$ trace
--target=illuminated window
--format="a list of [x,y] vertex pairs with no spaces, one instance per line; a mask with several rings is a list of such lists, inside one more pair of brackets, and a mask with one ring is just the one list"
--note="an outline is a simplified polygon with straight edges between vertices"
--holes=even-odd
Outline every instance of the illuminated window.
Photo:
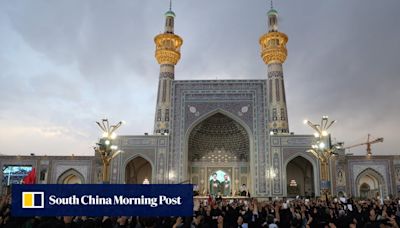
[[278,120],[277,119],[277,112],[276,108],[273,108],[272,119],[274,121]]
[[165,121],[169,121],[169,109],[166,109],[165,112]]
[[284,108],[281,108],[281,120],[285,120],[286,119],[285,115],[285,111]]

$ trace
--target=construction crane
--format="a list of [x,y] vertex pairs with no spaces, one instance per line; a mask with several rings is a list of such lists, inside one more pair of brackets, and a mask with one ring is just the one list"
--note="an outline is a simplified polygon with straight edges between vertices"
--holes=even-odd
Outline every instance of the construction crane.
[[371,148],[371,144],[379,143],[384,141],[384,137],[383,139],[382,137],[371,140],[370,139],[370,134],[368,134],[367,142],[357,144],[346,147],[343,149],[348,149],[353,148],[358,146],[367,145],[367,155],[370,156],[372,155]]

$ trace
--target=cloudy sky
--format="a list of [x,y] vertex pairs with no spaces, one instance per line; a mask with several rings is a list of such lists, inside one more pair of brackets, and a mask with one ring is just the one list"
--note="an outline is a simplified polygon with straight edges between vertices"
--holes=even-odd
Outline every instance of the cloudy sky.
[[[94,121],[107,116],[113,123],[123,119],[127,123],[119,129],[119,134],[141,134],[152,131],[159,68],[154,57],[153,37],[163,31],[164,13],[168,8],[168,0],[148,0],[84,1],[78,0],[42,1],[9,1],[0,1],[0,145],[0,154],[27,155],[31,153],[53,155],[90,155],[94,153],[92,148],[100,133]],[[311,134],[312,130],[301,122],[306,118],[317,122],[323,114],[339,121],[332,128],[333,137],[349,145],[366,141],[368,132],[374,137],[385,137],[385,142],[373,145],[373,154],[399,154],[398,137],[400,106],[400,25],[400,0],[336,0],[332,1],[310,0],[275,0],[274,5],[280,14],[280,30],[289,36],[288,50],[289,54],[284,69],[290,126],[290,130],[298,134]],[[173,9],[177,15],[175,32],[183,38],[182,57],[176,69],[176,79],[266,79],[266,67],[260,57],[258,39],[266,30],[266,13],[270,4],[263,0],[174,0]],[[365,154],[365,147],[359,147],[349,152]]]

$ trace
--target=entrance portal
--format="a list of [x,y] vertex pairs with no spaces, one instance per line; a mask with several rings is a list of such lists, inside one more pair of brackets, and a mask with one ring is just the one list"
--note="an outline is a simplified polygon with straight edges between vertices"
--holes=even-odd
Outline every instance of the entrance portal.
[[240,124],[228,116],[221,113],[217,113],[212,115],[196,125],[190,133],[188,141],[188,167],[191,183],[198,186],[199,195],[211,194],[215,195],[219,192],[223,195],[236,195],[239,191],[239,186],[244,185],[249,186],[250,177],[249,158],[250,157],[249,136],[245,128]]
[[365,199],[369,198],[373,195],[371,195],[371,190],[370,186],[366,183],[362,183],[364,184],[361,184],[360,189],[360,198]]
[[153,182],[151,182],[152,174],[152,168],[150,162],[149,162],[145,159],[141,157],[137,157],[133,159],[127,164],[125,171],[125,183],[128,184],[148,184]]
[[387,192],[386,185],[384,179],[381,174],[374,170],[370,168],[368,168],[362,172],[357,176],[356,181],[357,186],[358,194],[361,198],[371,198],[379,196],[383,197],[386,193]]
[[314,196],[314,176],[313,167],[310,161],[300,156],[293,159],[288,163],[286,168],[287,180],[287,195],[290,196]]

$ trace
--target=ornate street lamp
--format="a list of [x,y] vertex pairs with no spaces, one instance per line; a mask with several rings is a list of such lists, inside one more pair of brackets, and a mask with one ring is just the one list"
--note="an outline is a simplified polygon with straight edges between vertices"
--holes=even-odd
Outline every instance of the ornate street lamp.
[[114,144],[113,143],[117,136],[115,132],[122,124],[122,121],[121,121],[115,125],[110,125],[108,121],[108,119],[102,119],[102,121],[100,122],[96,122],[98,126],[99,126],[103,133],[102,136],[99,141],[94,148],[95,152],[100,154],[103,164],[103,183],[109,183],[110,171],[109,173],[110,167],[110,163],[113,158],[121,152],[121,151],[118,150],[118,146]]
[[331,157],[337,155],[337,150],[341,148],[342,144],[340,143],[333,145],[331,144],[330,135],[328,132],[328,130],[337,120],[329,121],[328,116],[323,116],[320,124],[315,124],[308,120],[304,120],[304,124],[308,124],[311,128],[315,130],[314,135],[316,139],[311,149],[306,151],[313,154],[320,162],[320,168],[321,190],[321,195],[330,195],[330,162]]

